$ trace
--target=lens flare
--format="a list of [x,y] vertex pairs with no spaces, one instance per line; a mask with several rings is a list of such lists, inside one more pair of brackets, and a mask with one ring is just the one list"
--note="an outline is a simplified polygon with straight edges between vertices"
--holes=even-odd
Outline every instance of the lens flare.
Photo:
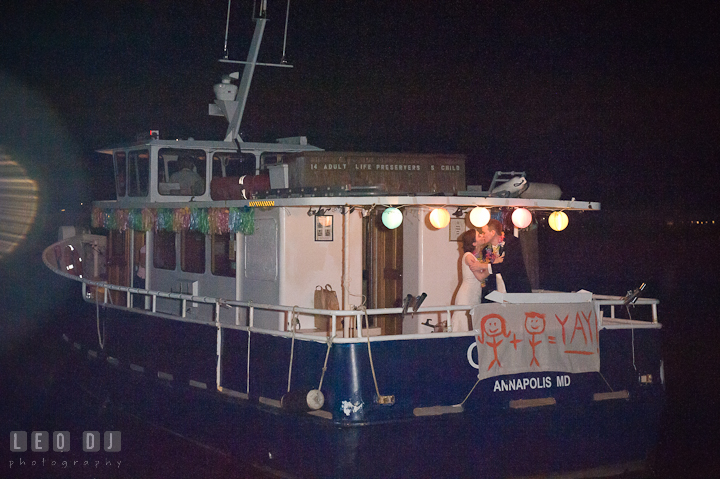
[[37,183],[29,178],[24,168],[4,153],[0,146],[0,259],[9,254],[20,244],[24,241],[36,217],[38,205],[39,191]]

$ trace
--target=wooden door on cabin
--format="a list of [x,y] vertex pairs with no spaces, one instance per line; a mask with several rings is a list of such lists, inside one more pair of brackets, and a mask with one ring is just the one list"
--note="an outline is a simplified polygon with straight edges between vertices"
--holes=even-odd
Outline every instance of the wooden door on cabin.
[[[402,225],[395,229],[390,230],[382,224],[381,217],[383,210],[374,209],[370,215],[363,219],[364,232],[363,237],[364,263],[364,278],[366,282],[366,295],[368,299],[368,308],[385,308],[400,307],[402,303],[403,287],[402,269],[403,247],[403,230]],[[402,318],[400,314],[377,316],[375,326],[381,327],[381,335],[402,334]]]
[[[130,230],[121,231],[111,230],[108,235],[107,260],[108,282],[115,285],[126,286],[130,286]],[[123,305],[127,305],[127,297],[124,292],[116,291],[110,291],[110,297],[112,304]]]

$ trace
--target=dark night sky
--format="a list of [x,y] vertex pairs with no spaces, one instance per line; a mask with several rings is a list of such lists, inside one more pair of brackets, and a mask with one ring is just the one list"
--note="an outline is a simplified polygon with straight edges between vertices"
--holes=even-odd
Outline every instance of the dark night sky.
[[[271,140],[284,136],[307,135],[311,143],[329,150],[436,152],[462,153],[468,155],[468,183],[488,184],[494,170],[526,170],[531,181],[559,183],[566,197],[600,201],[607,210],[646,209],[714,211],[720,196],[718,65],[718,3],[685,7],[682,2],[590,1],[565,2],[547,1],[295,1],[291,3],[287,56],[294,69],[258,68],[242,128],[246,140]],[[84,159],[96,148],[131,139],[148,129],[159,129],[163,138],[221,139],[225,120],[207,116],[207,104],[212,101],[212,86],[229,68],[215,61],[222,56],[227,3],[223,1],[67,1],[13,0],[0,5],[1,32],[0,75],[46,100]],[[244,60],[252,31],[250,2],[234,1],[231,16],[230,57]],[[286,2],[272,2],[261,61],[280,61]]]
[[[670,400],[668,433],[676,438],[658,451],[677,463],[678,477],[718,477],[717,473],[693,475],[692,471],[716,466],[716,386],[717,328],[718,228],[701,236],[690,228],[636,228],[628,233],[615,219],[714,219],[720,203],[720,10],[719,1],[567,0],[393,0],[292,0],[286,56],[294,69],[257,68],[241,130],[246,141],[272,141],[280,137],[306,135],[311,143],[327,150],[464,153],[468,158],[468,183],[488,187],[494,171],[526,171],[530,181],[558,183],[567,198],[602,202],[601,218],[614,218],[597,229],[606,241],[553,240],[548,271],[572,288],[599,285],[597,292],[619,294],[647,280],[649,297],[660,297]],[[0,187],[3,183],[3,154],[18,160],[39,184],[41,201],[34,229],[10,257],[0,257],[0,368],[12,342],[22,343],[33,334],[42,337],[55,314],[72,314],[71,281],[58,281],[41,262],[39,251],[52,242],[69,215],[58,210],[98,196],[109,198],[109,163],[93,150],[136,139],[137,134],[158,128],[163,138],[223,139],[225,119],[207,116],[213,84],[232,70],[217,61],[223,54],[227,0],[0,0]],[[250,0],[233,0],[229,48],[232,59],[244,60],[252,33]],[[260,62],[280,61],[286,2],[272,0]],[[45,377],[20,368],[22,390],[32,391],[27,379]]]

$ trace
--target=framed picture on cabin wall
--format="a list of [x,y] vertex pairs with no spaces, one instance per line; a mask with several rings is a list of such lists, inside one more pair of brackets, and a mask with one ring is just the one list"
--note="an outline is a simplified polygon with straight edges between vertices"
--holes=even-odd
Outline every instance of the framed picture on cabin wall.
[[466,225],[465,218],[451,218],[450,221],[449,227],[450,232],[450,236],[449,240],[452,242],[458,241],[460,236],[466,231]]
[[315,216],[315,241],[333,241],[333,216],[329,215],[322,216]]

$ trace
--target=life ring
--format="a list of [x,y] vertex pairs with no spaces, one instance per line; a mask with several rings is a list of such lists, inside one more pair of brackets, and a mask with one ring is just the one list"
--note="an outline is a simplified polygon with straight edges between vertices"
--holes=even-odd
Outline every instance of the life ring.
[[479,370],[479,364],[474,361],[472,355],[473,348],[477,348],[477,342],[473,341],[467,350],[467,358],[470,365],[474,368]]

